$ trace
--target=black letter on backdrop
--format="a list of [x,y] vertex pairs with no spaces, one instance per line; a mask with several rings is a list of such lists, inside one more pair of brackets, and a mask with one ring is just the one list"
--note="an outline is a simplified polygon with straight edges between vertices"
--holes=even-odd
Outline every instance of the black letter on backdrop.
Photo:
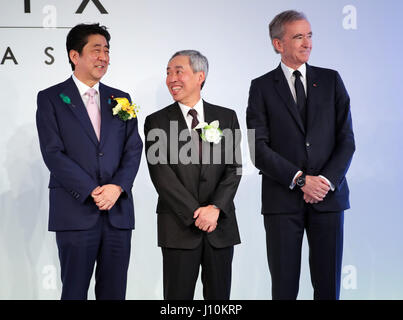
[[[108,14],[108,13],[99,0],[92,0],[92,1],[98,9],[102,14]],[[82,14],[85,8],[89,2],[91,0],[83,0],[83,1],[79,7],[76,12],[76,14]]]
[[30,0],[24,0],[24,13],[31,13],[30,6]]
[[16,65],[18,65],[18,63],[11,49],[9,48],[11,47],[7,47],[7,49],[0,64],[3,65],[5,61],[5,60],[10,59],[8,60],[13,60]]
[[55,60],[54,56],[49,53],[48,51],[51,50],[53,51],[55,49],[51,47],[47,47],[45,50],[45,54],[50,58],[50,61],[45,61],[47,60],[43,61],[48,65],[49,65],[53,64]]

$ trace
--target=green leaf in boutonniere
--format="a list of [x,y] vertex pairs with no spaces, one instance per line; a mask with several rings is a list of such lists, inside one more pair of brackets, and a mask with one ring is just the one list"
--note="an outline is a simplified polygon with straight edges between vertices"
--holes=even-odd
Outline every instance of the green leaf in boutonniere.
[[67,96],[62,93],[59,95],[61,97],[62,101],[66,103],[67,104],[71,104],[71,99]]

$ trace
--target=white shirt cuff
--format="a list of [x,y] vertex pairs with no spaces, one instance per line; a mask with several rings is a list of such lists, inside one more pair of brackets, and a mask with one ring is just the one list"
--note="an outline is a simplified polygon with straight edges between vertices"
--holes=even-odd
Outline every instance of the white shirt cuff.
[[331,191],[335,191],[335,186],[325,177],[321,175],[318,176],[320,177],[326,181],[330,187]]

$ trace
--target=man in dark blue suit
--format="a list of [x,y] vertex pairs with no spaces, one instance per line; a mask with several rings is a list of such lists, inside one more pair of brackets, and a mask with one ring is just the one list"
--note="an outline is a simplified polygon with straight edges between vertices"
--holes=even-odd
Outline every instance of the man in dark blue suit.
[[281,63],[276,69],[252,81],[250,91],[247,112],[247,129],[254,129],[254,135],[250,135],[250,148],[255,151],[252,158],[262,177],[262,212],[265,224],[268,260],[272,281],[272,299],[296,299],[298,294],[301,258],[301,250],[304,231],[306,231],[309,247],[309,258],[311,277],[315,299],[338,299],[340,291],[343,239],[343,229],[344,211],[349,208],[349,191],[345,175],[351,162],[355,147],[350,110],[350,98],[337,71],[307,65],[312,46],[312,33],[310,25],[304,14],[294,11],[286,11],[276,16],[269,25],[270,34],[275,51],[281,55]]
[[67,80],[38,93],[37,126],[43,159],[50,171],[50,180],[49,231],[55,231],[61,267],[62,288],[62,299],[87,299],[87,294],[96,261],[96,282],[95,291],[97,299],[125,299],[127,274],[130,255],[132,229],[134,229],[134,210],[131,189],[139,167],[143,145],[138,132],[138,123],[135,117],[125,121],[113,114],[114,98],[126,98],[130,101],[129,94],[107,86],[99,82],[106,72],[109,64],[109,44],[110,36],[106,28],[97,24],[88,25],[80,24],[71,29],[67,37],[66,45],[70,63],[75,73]]

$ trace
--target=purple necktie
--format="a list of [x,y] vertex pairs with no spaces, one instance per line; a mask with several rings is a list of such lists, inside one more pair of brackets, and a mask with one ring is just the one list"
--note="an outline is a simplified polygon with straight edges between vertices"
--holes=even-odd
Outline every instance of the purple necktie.
[[92,124],[97,137],[99,142],[100,138],[101,117],[101,116],[99,108],[95,100],[96,91],[94,88],[90,88],[86,93],[87,97],[88,95],[89,97],[87,105],[87,111]]

